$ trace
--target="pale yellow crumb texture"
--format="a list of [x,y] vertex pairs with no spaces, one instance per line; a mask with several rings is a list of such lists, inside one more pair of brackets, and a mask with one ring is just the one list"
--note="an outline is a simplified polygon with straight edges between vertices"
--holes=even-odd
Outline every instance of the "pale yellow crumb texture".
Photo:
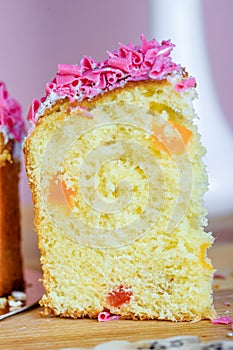
[[[207,221],[202,199],[208,185],[205,167],[202,161],[205,150],[201,144],[197,128],[193,122],[196,116],[192,104],[191,92],[177,93],[169,83],[148,83],[130,84],[124,88],[113,91],[91,102],[83,102],[92,118],[81,116],[77,107],[70,108],[68,100],[61,103],[39,120],[36,127],[26,141],[24,148],[29,182],[32,190],[35,209],[35,226],[39,241],[46,293],[41,302],[45,307],[45,312],[52,312],[57,315],[72,317],[95,317],[105,309],[124,318],[143,319],[160,319],[178,321],[186,321],[212,318],[215,314],[212,303],[212,265],[206,254],[213,241],[212,235],[204,231]],[[120,307],[109,306],[108,293],[121,286],[131,289],[132,293],[131,300]],[[138,234],[137,218],[142,218],[145,210],[148,216],[143,223],[149,223],[144,234]],[[88,173],[82,178],[85,162],[95,169],[94,180]],[[59,198],[59,185],[66,198]],[[109,161],[101,157],[109,151]],[[129,227],[125,237],[122,233],[125,226]],[[84,232],[75,221],[83,223]],[[98,210],[100,198],[103,208]],[[127,203],[127,192],[131,199]],[[177,130],[181,140],[177,140]]]

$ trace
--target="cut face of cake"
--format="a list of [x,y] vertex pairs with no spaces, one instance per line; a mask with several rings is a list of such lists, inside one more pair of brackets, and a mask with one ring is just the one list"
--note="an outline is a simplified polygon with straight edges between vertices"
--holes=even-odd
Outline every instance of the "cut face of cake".
[[88,317],[95,318],[102,312],[118,315],[123,319],[157,319],[179,321],[187,321],[213,318],[215,314],[212,301],[212,283],[213,267],[205,252],[213,243],[212,235],[203,231],[206,224],[206,210],[203,205],[203,196],[207,189],[207,177],[202,158],[205,153],[196,126],[193,121],[196,117],[192,102],[196,95],[194,78],[190,76],[178,65],[173,62],[170,55],[173,45],[167,40],[160,44],[156,40],[148,41],[142,35],[142,45],[138,46],[120,44],[120,49],[109,53],[107,60],[97,63],[91,57],[84,57],[79,65],[59,65],[57,74],[53,81],[47,85],[45,98],[33,101],[28,117],[34,126],[24,144],[26,167],[33,198],[35,211],[35,228],[39,239],[45,294],[41,301],[45,313],[74,318]]
[[7,294],[15,290],[22,290],[24,286],[21,254],[20,237],[20,217],[19,206],[18,187],[20,167],[20,157],[21,141],[24,130],[24,123],[22,118],[21,107],[9,94],[4,83],[0,82],[0,296]]

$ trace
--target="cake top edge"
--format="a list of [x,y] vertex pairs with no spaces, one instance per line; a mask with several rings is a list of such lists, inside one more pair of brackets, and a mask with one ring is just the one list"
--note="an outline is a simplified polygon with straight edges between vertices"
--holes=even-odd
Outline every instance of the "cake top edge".
[[182,92],[196,86],[195,78],[189,76],[181,66],[172,61],[171,53],[175,45],[169,40],[164,40],[160,43],[155,39],[148,41],[142,33],[141,36],[141,45],[136,46],[131,43],[127,45],[119,43],[120,49],[113,51],[107,51],[108,58],[97,63],[91,56],[84,56],[81,60],[79,65],[67,64],[58,64],[58,69],[55,78],[46,85],[46,95],[40,99],[34,99],[30,108],[27,119],[33,123],[35,123],[48,107],[49,108],[60,99],[68,97],[70,101],[76,100],[80,102],[85,99],[91,99],[99,95],[112,90],[118,87],[122,87],[128,82],[151,80],[169,80],[174,86],[175,91]]
[[25,129],[24,122],[22,115],[22,110],[21,106],[18,101],[15,100],[9,93],[6,87],[5,83],[0,81],[0,131],[4,136],[5,142],[6,144],[10,138],[19,142],[21,141],[24,134]]

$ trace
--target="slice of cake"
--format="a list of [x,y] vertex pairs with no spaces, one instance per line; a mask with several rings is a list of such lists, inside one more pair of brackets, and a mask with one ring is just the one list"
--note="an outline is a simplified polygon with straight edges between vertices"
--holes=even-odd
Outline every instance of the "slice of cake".
[[20,217],[19,206],[18,187],[20,167],[20,157],[21,141],[24,130],[24,123],[22,118],[21,107],[18,102],[9,95],[4,83],[0,82],[0,296],[9,293],[14,290],[22,290],[24,285],[23,278],[20,240]]
[[213,318],[214,314],[211,283],[214,270],[205,252],[213,243],[212,235],[204,231],[207,221],[202,198],[207,189],[207,176],[202,160],[205,150],[201,144],[197,128],[193,121],[196,117],[192,102],[196,95],[196,82],[181,66],[173,62],[170,55],[174,45],[169,41],[164,41],[160,44],[155,40],[147,41],[143,35],[141,46],[120,44],[120,49],[109,53],[107,60],[97,63],[90,57],[84,57],[79,65],[59,65],[57,74],[53,81],[46,86],[46,97],[33,101],[28,117],[34,126],[27,138],[24,147],[27,172],[34,202],[35,228],[39,239],[45,294],[41,301],[45,313],[74,318],[88,317],[95,318],[102,312],[118,315],[123,319],[158,319],[178,321],[187,321]]

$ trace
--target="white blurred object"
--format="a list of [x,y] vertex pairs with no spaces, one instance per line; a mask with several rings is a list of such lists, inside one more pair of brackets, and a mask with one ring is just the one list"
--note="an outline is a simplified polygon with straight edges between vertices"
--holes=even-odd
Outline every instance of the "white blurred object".
[[204,160],[207,165],[210,185],[209,190],[205,197],[205,200],[210,216],[225,215],[233,212],[233,133],[228,124],[219,104],[210,70],[203,23],[202,6],[201,0],[150,0],[151,12],[151,36],[160,41],[164,39],[169,39],[176,44],[173,55],[175,62],[180,63],[183,67],[187,67],[187,71],[197,79],[199,99],[195,104],[195,108],[200,118],[198,122],[200,132],[202,136],[202,141],[207,149],[207,154]]

